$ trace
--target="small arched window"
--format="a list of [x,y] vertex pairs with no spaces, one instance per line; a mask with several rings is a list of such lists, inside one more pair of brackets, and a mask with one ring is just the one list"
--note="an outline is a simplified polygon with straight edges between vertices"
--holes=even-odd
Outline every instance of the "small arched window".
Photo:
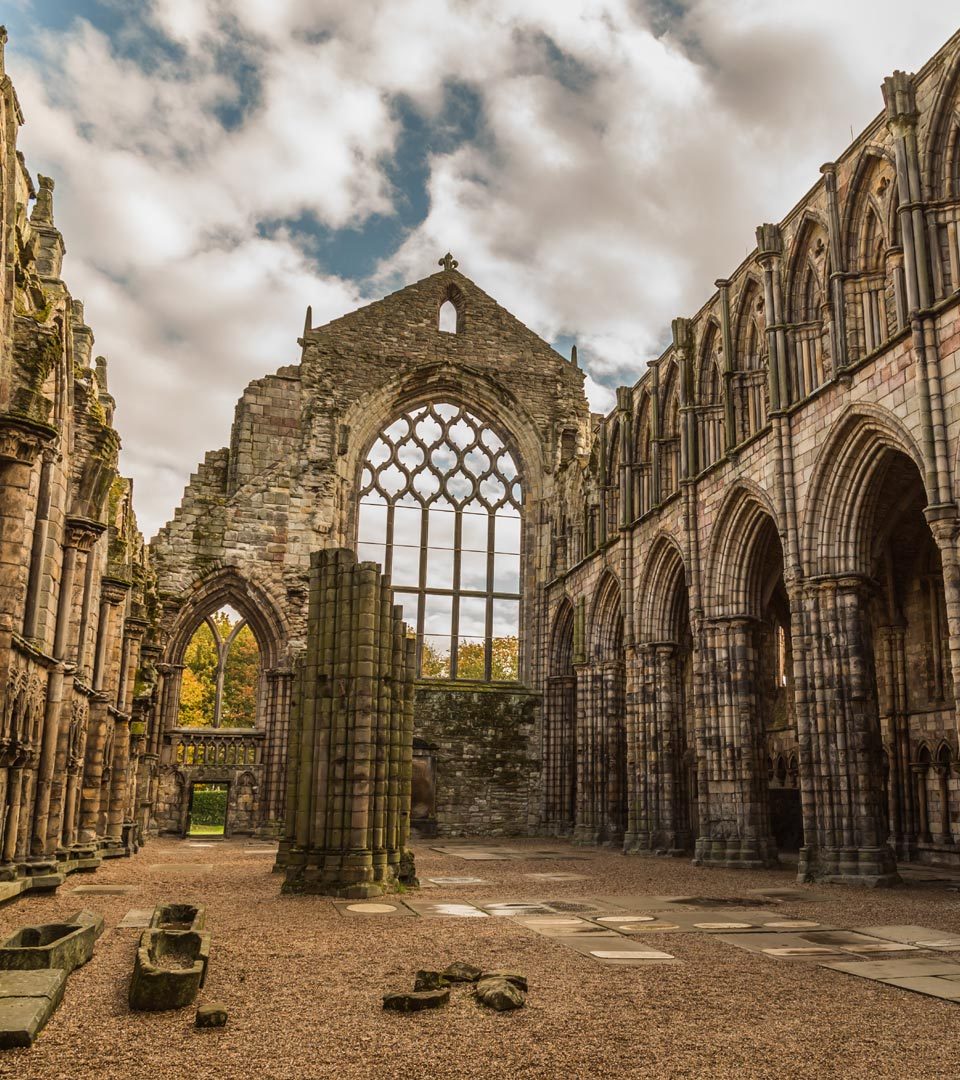
[[458,332],[459,315],[456,307],[452,300],[448,299],[441,306],[439,310],[439,328],[440,332],[455,334]]
[[179,706],[178,724],[182,727],[213,727],[246,728],[255,726],[260,672],[260,653],[254,635],[246,621],[232,608],[225,606],[201,622],[191,639],[184,654]]

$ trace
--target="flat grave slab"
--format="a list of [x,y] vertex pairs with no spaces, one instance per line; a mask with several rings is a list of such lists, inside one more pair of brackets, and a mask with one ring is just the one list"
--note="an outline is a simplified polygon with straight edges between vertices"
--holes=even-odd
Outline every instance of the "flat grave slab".
[[388,897],[369,900],[333,900],[334,905],[340,914],[347,917],[413,917],[414,914],[406,904]]
[[767,956],[773,959],[820,963],[828,961],[850,960],[850,955],[835,947],[814,943],[795,933],[754,932],[728,935],[718,934],[717,940],[757,955]]
[[920,948],[941,951],[960,951],[960,935],[915,925],[903,925],[881,926],[857,928],[861,933]]
[[162,863],[152,864],[147,868],[153,872],[161,872],[168,871],[176,873],[203,873],[212,871],[213,867],[213,863],[197,862],[164,862]]
[[460,877],[454,876],[449,877],[433,877],[426,879],[437,886],[472,884],[483,884],[485,880],[477,877],[464,876]]
[[404,904],[415,913],[423,917],[432,918],[489,918],[488,913],[471,904],[459,902],[423,901],[405,900]]
[[582,881],[589,880],[588,876],[573,873],[563,872],[542,872],[538,873],[528,873],[523,875],[525,878],[542,881]]
[[805,889],[797,887],[776,887],[748,890],[744,891],[746,896],[759,899],[764,902],[775,902],[779,903],[788,902],[822,902],[830,898],[812,889]]
[[646,944],[637,942],[614,935],[612,939],[604,935],[584,936],[560,939],[562,944],[601,963],[619,966],[647,966],[661,964],[677,964],[681,963],[672,954],[650,947]]
[[926,958],[909,958],[900,960],[878,961],[869,961],[857,963],[824,963],[824,967],[887,985],[946,1000],[960,1002],[960,965]]
[[567,939],[573,937],[587,936],[592,939],[601,937],[616,941],[621,937],[614,930],[598,928],[595,924],[583,919],[557,916],[545,917],[520,918],[518,922],[526,928],[546,937]]
[[0,1048],[28,1047],[56,1009],[62,998],[68,973],[62,969],[40,969],[34,970],[0,972]]
[[825,945],[858,955],[864,954],[914,951],[917,947],[901,943],[887,941],[858,932],[834,930],[826,932],[803,932],[804,939],[819,945]]
[[848,960],[823,963],[824,967],[860,977],[881,981],[892,978],[915,978],[937,976],[960,976],[960,964],[923,957],[858,962]]
[[117,928],[138,928],[142,929],[150,926],[152,917],[154,912],[154,908],[148,909],[131,909],[126,913],[121,921],[117,924]]
[[103,884],[99,885],[79,885],[70,890],[72,893],[80,895],[115,895],[117,896],[128,895],[139,891],[139,886],[135,885],[128,885],[116,884],[114,885]]

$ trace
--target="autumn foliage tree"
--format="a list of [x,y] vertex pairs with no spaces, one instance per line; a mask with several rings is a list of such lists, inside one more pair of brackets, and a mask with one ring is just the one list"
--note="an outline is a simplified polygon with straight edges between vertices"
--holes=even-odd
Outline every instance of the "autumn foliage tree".
[[[227,643],[239,620],[224,609],[199,625],[184,654],[178,723],[184,727],[251,727],[255,724],[260,665],[259,650],[254,636],[248,625],[243,624],[227,648]],[[217,683],[222,661],[223,665],[223,681],[219,716],[217,716]]]

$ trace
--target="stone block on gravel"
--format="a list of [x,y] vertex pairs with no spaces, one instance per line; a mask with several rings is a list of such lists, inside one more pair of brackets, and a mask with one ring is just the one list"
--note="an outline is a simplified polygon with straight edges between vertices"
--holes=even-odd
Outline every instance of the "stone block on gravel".
[[435,990],[407,992],[391,992],[383,996],[383,1009],[401,1012],[413,1012],[443,1007],[448,1003],[450,993],[448,987]]
[[525,994],[515,983],[501,977],[482,977],[477,984],[475,992],[477,998],[484,1006],[499,1011],[509,1011],[521,1008],[525,1003]]
[[40,969],[34,970],[3,972],[0,976],[0,1049],[19,1047],[29,1047],[61,1001],[68,973],[62,969]]
[[482,975],[482,969],[468,963],[457,961],[447,966],[442,973],[449,982],[476,982]]
[[490,979],[502,979],[507,981],[523,992],[527,992],[528,988],[528,981],[526,976],[518,972],[502,969],[497,969],[493,970],[484,970],[479,977],[481,980]]
[[226,1006],[219,1002],[211,1002],[198,1007],[196,1014],[195,1022],[196,1028],[220,1028],[226,1025],[228,1017]]
[[417,970],[415,977],[415,981],[414,990],[418,992],[442,989],[448,986],[450,981],[445,974],[435,970]]

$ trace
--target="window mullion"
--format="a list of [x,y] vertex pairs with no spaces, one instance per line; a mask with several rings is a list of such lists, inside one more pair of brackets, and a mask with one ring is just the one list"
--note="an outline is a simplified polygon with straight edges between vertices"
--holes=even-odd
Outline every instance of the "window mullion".
[[462,520],[462,512],[460,508],[455,508],[453,562],[453,591],[451,605],[451,663],[450,670],[452,679],[456,679],[458,675],[459,625],[460,582],[461,574],[460,562],[461,558]]
[[417,646],[418,655],[417,666],[417,673],[420,674],[421,668],[425,629],[425,611],[426,589],[427,555],[429,509],[424,505],[421,510],[421,538],[418,591]]
[[491,510],[488,514],[487,543],[487,570],[485,616],[484,667],[484,677],[486,681],[490,681],[492,676],[492,638],[494,566],[495,523],[496,515]]

